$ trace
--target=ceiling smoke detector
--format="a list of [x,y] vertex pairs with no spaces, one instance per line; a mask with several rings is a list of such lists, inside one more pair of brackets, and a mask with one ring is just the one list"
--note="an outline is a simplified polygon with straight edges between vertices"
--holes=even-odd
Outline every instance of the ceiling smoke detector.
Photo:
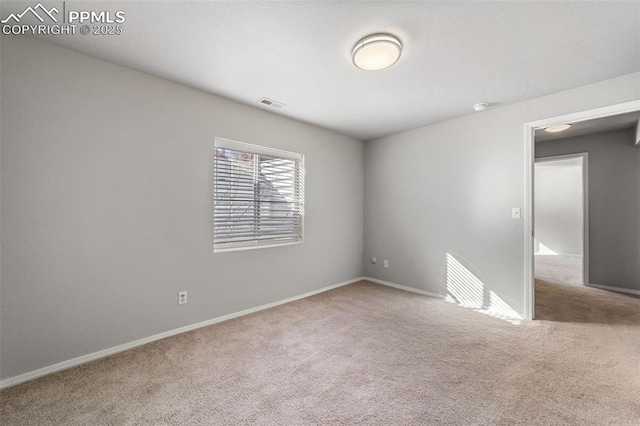
[[484,103],[478,103],[473,106],[473,109],[477,112],[483,111],[487,109],[489,105],[490,104],[486,103],[482,102]]
[[257,102],[263,105],[278,109],[282,109],[287,105],[271,99],[267,98],[262,97],[264,98],[259,99]]

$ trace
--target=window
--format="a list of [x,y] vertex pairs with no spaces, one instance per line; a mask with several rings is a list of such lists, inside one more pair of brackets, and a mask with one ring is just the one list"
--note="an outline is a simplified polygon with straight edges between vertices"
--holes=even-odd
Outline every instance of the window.
[[247,144],[216,137],[214,152],[214,252],[297,243],[303,241],[304,196],[304,156],[300,154]]

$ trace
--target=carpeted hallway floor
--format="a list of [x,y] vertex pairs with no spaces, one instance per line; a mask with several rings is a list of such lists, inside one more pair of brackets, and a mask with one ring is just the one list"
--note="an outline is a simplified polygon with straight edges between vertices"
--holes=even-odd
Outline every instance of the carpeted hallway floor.
[[583,258],[578,256],[556,255],[535,255],[534,262],[535,268],[535,278],[548,282],[576,286],[580,286],[584,285],[583,280]]
[[638,296],[612,292],[584,286],[582,276],[582,257],[559,255],[535,255],[536,296],[536,319],[553,321],[622,324],[637,324],[637,304],[632,300]]
[[[577,321],[571,312],[580,297],[582,306],[590,306],[591,293],[572,294],[573,301],[562,308],[569,320],[508,322],[439,300],[366,282],[361,282],[254,314],[180,335],[1,391],[2,425],[129,425],[342,424],[559,425],[640,425],[640,299],[604,292],[611,309],[605,317],[592,310],[581,311]],[[552,284],[538,282],[539,316],[544,317],[551,301],[564,297]]]

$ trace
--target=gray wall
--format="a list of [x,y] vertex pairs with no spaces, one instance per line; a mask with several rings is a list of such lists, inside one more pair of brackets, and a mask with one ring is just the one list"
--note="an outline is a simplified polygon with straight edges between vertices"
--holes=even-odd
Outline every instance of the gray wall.
[[[143,337],[310,291],[362,275],[364,189],[365,256],[391,260],[389,269],[365,263],[368,276],[445,294],[451,277],[462,276],[461,282],[482,285],[481,303],[508,306],[522,314],[524,297],[523,222],[510,218],[511,208],[524,204],[523,122],[640,98],[640,73],[449,121],[365,143],[365,185],[363,189],[363,145],[358,141],[32,39],[2,37],[1,204],[1,378],[6,378]],[[302,245],[212,255],[211,244],[211,154],[214,135],[305,153],[306,157],[306,241]],[[189,304],[178,307],[175,292],[189,290]]]
[[[363,142],[246,106],[30,38],[2,37],[1,109],[2,254],[1,377],[6,378],[134,340],[353,279],[362,275],[363,217]],[[212,145],[215,135],[306,154],[306,233],[303,245],[216,254],[212,254]],[[189,304],[177,306],[177,291],[188,290]]]
[[640,290],[640,149],[634,146],[634,129],[628,129],[539,143],[536,144],[536,157],[541,157],[580,152],[589,152],[589,283]]
[[[581,256],[583,251],[583,179],[582,162],[573,159],[548,162],[536,163],[534,172],[535,244],[533,249],[537,252],[545,247],[558,254],[568,254]],[[543,247],[539,247],[541,243]]]
[[365,258],[390,259],[390,268],[384,269],[381,262],[374,264],[365,261],[365,274],[371,277],[453,297],[451,287],[469,285],[473,294],[479,293],[483,304],[509,307],[520,315],[524,315],[524,221],[511,219],[511,207],[523,207],[525,198],[524,123],[541,119],[633,100],[640,99],[640,72],[520,103],[492,109],[433,125],[365,142]]

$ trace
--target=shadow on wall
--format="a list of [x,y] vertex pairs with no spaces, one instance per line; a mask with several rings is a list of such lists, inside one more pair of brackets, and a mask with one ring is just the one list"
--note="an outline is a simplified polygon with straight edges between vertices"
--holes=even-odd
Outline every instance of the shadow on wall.
[[517,312],[510,307],[504,300],[491,290],[487,290],[483,281],[475,274],[471,272],[473,267],[464,265],[459,256],[455,256],[451,253],[447,253],[441,281],[444,289],[445,300],[463,307],[474,309],[477,312],[497,318],[508,320],[515,324],[519,324],[520,317]]

